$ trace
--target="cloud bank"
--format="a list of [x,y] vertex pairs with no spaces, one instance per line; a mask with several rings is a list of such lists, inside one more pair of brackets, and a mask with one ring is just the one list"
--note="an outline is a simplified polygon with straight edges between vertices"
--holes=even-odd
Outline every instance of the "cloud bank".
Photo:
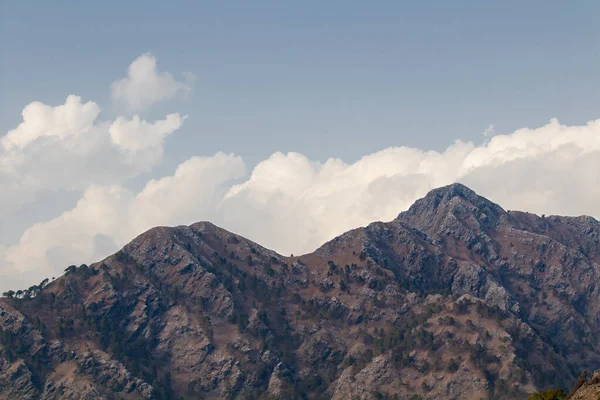
[[0,198],[0,218],[8,215],[24,204],[34,200],[37,192],[63,190],[77,191],[84,190],[90,183],[103,184],[119,184],[134,176],[147,171],[163,159],[163,139],[181,127],[185,117],[175,114],[167,115],[165,119],[149,122],[140,119],[137,115],[129,119],[120,116],[115,122],[99,121],[100,107],[94,102],[83,103],[80,97],[70,95],[63,105],[50,106],[37,102],[27,105],[23,112],[23,122],[0,139],[0,190],[3,194]]
[[[506,208],[549,214],[600,216],[600,119],[581,126],[563,126],[555,119],[536,129],[521,129],[507,135],[495,135],[480,145],[459,140],[442,152],[428,151],[405,147],[392,147],[367,155],[352,164],[334,158],[320,164],[299,153],[276,153],[250,169],[239,156],[224,153],[193,157],[179,165],[172,175],[150,180],[138,192],[127,187],[127,179],[161,162],[164,140],[182,125],[184,118],[175,113],[153,122],[142,121],[138,116],[98,122],[99,106],[70,96],[63,106],[52,107],[37,103],[27,106],[23,113],[23,123],[3,137],[0,158],[0,190],[5,193],[18,187],[17,182],[28,182],[31,197],[41,188],[80,190],[82,196],[75,206],[59,215],[28,227],[17,242],[0,247],[0,289],[25,287],[46,277],[58,275],[67,265],[96,261],[116,250],[138,234],[156,225],[176,225],[208,220],[285,254],[308,252],[344,231],[378,220],[390,220],[433,188],[459,181]],[[2,206],[21,204],[26,197],[15,195],[2,198]]]

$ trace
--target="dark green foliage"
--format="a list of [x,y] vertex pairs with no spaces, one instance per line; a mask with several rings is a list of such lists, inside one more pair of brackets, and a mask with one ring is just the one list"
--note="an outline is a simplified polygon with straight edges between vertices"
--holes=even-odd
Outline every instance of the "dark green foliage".
[[247,314],[243,313],[233,313],[230,320],[230,323],[236,324],[238,327],[239,331],[243,333],[248,325],[249,321],[249,317]]
[[567,395],[566,394],[562,389],[552,389],[554,390],[549,390],[539,393],[537,392],[531,395],[526,399],[528,400],[560,400],[565,399]]
[[368,286],[371,290],[372,289],[379,291],[383,291],[387,285],[387,283],[385,280],[379,279],[371,279],[369,282]]
[[69,266],[65,269],[65,273],[71,273],[76,271],[77,267],[75,265],[71,265]]
[[492,306],[485,304],[481,302],[477,302],[475,308],[476,313],[480,316],[487,318],[491,318],[495,319],[499,324],[509,316],[507,312],[502,310],[497,306]]
[[317,393],[322,392],[325,388],[324,382],[320,375],[314,375],[306,378],[298,382],[295,388],[295,392],[302,397],[309,393],[315,392]]
[[477,366],[482,369],[486,368],[488,364],[492,363],[496,363],[500,361],[498,357],[494,355],[489,353],[485,347],[480,344],[476,344],[474,345],[470,345],[469,357],[471,361]]
[[115,255],[116,260],[120,262],[124,262],[128,260],[128,256],[121,250],[119,250]]
[[340,289],[342,292],[346,292],[348,289],[348,287],[345,281],[344,280],[340,280],[340,285],[339,283]]
[[239,243],[239,239],[234,235],[228,238],[228,243],[237,244]]
[[456,323],[455,319],[451,316],[447,316],[439,318],[439,321],[441,325],[452,326],[454,326]]
[[448,372],[454,373],[454,372],[458,371],[458,370],[460,366],[454,359],[455,358],[450,358],[448,361],[447,368],[446,368]]
[[275,272],[272,267],[271,264],[265,263],[263,266],[266,274],[272,277],[275,273]]

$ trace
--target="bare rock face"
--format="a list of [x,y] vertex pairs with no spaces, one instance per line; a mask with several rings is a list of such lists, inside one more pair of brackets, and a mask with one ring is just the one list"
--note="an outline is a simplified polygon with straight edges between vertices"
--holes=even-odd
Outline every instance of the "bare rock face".
[[2,365],[2,375],[0,375],[0,390],[6,398],[33,399],[38,399],[39,394],[33,382],[33,377],[31,372],[22,360],[11,363],[4,361]]
[[[159,226],[137,237],[116,254],[90,266],[70,267],[64,276],[28,294],[0,300],[0,399],[196,399],[200,398],[341,399],[507,399],[526,398],[530,393],[556,387],[567,388],[584,369],[600,369],[600,224],[591,217],[543,217],[505,210],[460,184],[434,190],[390,223],[377,222],[346,233],[323,245],[315,253],[287,258],[206,222],[171,228]],[[583,389],[595,394],[593,379]]]
[[585,378],[580,377],[572,391],[568,394],[567,398],[573,400],[596,400],[600,399],[600,371],[596,371],[589,380]]

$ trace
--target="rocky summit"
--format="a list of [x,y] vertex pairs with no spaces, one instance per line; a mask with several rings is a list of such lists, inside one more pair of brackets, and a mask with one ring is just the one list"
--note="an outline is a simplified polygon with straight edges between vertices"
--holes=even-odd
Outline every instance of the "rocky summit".
[[[63,277],[23,290],[7,292],[0,302],[0,399],[508,399],[524,399],[536,392],[561,388],[568,392],[583,370],[600,370],[600,222],[590,217],[541,216],[506,210],[458,183],[431,191],[391,222],[378,222],[343,234],[306,256],[286,257],[205,221],[188,226],[152,228],[111,256],[95,264],[68,267]],[[600,391],[596,382],[583,383],[571,398],[590,399]]]

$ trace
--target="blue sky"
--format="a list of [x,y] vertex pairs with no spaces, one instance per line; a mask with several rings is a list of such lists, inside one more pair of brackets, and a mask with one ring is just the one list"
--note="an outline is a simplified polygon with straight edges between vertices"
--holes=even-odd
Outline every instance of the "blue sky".
[[[207,219],[283,253],[309,251],[343,231],[377,220],[389,220],[434,187],[459,181],[508,208],[548,214],[600,215],[600,1],[381,1],[377,2],[303,1],[204,2],[200,1],[0,1],[0,288],[25,286],[62,271],[67,264],[97,261],[151,226],[185,224]],[[127,70],[138,63],[147,66],[140,82],[133,82]],[[132,96],[146,106],[134,110],[126,107]],[[114,85],[134,90],[115,95]]]
[[492,123],[498,132],[510,132],[518,127],[539,126],[555,116],[568,125],[593,119],[600,108],[600,82],[597,78],[600,61],[600,2],[520,1],[485,2],[475,1],[288,2],[274,1],[240,2],[158,1],[46,2],[2,1],[0,48],[2,57],[0,109],[0,131],[6,131],[18,124],[22,107],[35,99],[57,105],[71,92],[100,103],[105,113],[110,112],[107,84],[123,75],[125,66],[140,54],[151,50],[164,68],[175,74],[188,70],[197,76],[195,91],[177,110],[192,115],[181,132],[168,143],[173,164],[202,149],[207,155],[221,149],[241,154],[252,164],[277,150],[295,150],[320,161],[334,155],[349,161],[394,144],[441,150],[458,138],[480,141],[482,132]]

